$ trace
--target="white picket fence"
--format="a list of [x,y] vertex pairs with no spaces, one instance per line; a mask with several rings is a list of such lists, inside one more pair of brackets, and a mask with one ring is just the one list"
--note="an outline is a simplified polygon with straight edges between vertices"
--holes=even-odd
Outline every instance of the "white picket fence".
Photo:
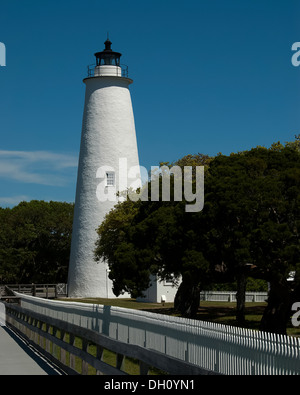
[[127,343],[140,345],[195,364],[207,369],[228,375],[300,375],[300,342],[298,338],[278,335],[207,322],[163,315],[135,310],[106,306],[73,302],[55,301],[17,294],[22,298],[21,306],[36,312],[67,321],[105,334],[113,338]]
[[[232,302],[236,302],[236,291],[204,291],[200,292],[200,300],[205,301],[213,301]],[[268,297],[268,293],[266,292],[246,292],[245,296],[246,298],[246,302],[264,302],[266,301]]]

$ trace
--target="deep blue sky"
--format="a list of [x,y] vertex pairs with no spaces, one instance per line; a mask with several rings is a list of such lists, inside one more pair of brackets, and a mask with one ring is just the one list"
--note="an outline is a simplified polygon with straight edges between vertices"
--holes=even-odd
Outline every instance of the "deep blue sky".
[[173,161],[189,154],[202,153],[211,155],[241,151],[260,145],[268,147],[275,141],[292,141],[300,131],[300,67],[291,66],[292,44],[300,40],[300,0],[294,0],[87,0],[0,0],[0,41],[6,45],[6,67],[0,67],[0,206],[14,205],[23,199],[74,201],[85,87],[82,80],[86,75],[86,66],[94,62],[94,53],[103,50],[108,31],[113,50],[123,53],[121,61],[129,66],[129,75],[134,81],[131,90],[136,126],[140,163],[148,169],[162,161]]

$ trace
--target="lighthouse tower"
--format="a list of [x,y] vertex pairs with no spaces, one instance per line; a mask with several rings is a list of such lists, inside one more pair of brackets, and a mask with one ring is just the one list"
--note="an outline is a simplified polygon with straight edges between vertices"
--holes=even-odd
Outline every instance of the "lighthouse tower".
[[95,243],[98,236],[96,230],[103,220],[105,215],[112,209],[117,202],[117,192],[124,190],[135,182],[131,178],[130,183],[127,178],[130,170],[131,175],[135,172],[136,187],[140,185],[139,163],[134,119],[129,85],[134,81],[128,78],[126,70],[120,65],[120,53],[112,51],[110,42],[108,38],[105,43],[105,49],[101,52],[95,53],[96,61],[93,69],[89,69],[89,76],[83,80],[86,85],[86,89],[78,170],[75,206],[68,280],[68,297],[115,297],[112,291],[112,283],[108,276],[108,265],[104,262],[96,262],[94,258]]

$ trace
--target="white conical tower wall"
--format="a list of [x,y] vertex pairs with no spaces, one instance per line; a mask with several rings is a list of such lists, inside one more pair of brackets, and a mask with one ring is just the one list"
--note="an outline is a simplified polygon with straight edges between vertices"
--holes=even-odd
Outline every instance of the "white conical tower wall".
[[[94,259],[95,242],[98,236],[96,230],[103,220],[105,215],[110,211],[117,202],[113,201],[99,201],[96,193],[98,185],[103,185],[104,180],[96,177],[99,168],[105,166],[113,168],[115,172],[116,190],[119,190],[119,159],[125,160],[128,170],[139,163],[134,118],[130,92],[128,87],[132,80],[122,77],[102,76],[84,79],[86,90],[77,183],[69,272],[68,285],[68,297],[101,297],[106,298],[115,297],[112,291],[112,282],[108,278],[107,265],[103,262],[97,263]],[[130,185],[134,180],[125,180],[123,175],[122,185]],[[122,168],[122,173],[127,169]],[[140,175],[136,176],[140,181]]]

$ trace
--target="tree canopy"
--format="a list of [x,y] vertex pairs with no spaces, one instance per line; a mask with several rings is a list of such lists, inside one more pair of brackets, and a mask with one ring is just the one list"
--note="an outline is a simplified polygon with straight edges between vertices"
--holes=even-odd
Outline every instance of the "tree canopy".
[[[96,259],[105,258],[111,270],[110,274],[116,296],[125,291],[131,293],[133,297],[139,296],[148,287],[150,274],[155,274],[160,279],[182,280],[177,299],[179,310],[187,315],[192,315],[198,308],[197,301],[192,305],[200,289],[206,289],[213,281],[238,281],[238,317],[242,321],[246,281],[249,275],[266,280],[271,284],[271,288],[276,289],[281,285],[288,290],[287,278],[292,271],[297,271],[300,261],[299,238],[300,161],[299,136],[295,141],[284,145],[277,143],[268,148],[260,147],[226,156],[221,154],[213,158],[200,154],[187,156],[174,163],[179,166],[205,166],[205,188],[204,207],[201,212],[185,213],[185,201],[139,201],[135,202],[128,200],[119,204],[108,215],[97,231],[99,236],[95,253]],[[263,329],[267,330],[269,325],[265,321]],[[289,296],[286,306],[286,311],[291,300]],[[170,167],[175,164],[163,163]],[[276,303],[280,304],[280,295]]]
[[[206,213],[211,212],[212,221],[209,226],[208,235],[211,245],[218,246],[218,252],[226,266],[227,270],[235,276],[238,282],[237,296],[244,299],[246,278],[250,271],[258,277],[267,280],[271,285],[271,289],[278,289],[280,283],[286,290],[288,285],[286,281],[291,271],[295,271],[300,261],[299,245],[300,171],[300,153],[297,138],[294,144],[289,143],[284,146],[280,144],[274,144],[268,149],[260,147],[227,157],[219,156],[211,163],[210,176],[206,184],[208,189]],[[283,288],[277,297],[278,306],[283,304],[280,298],[284,293]],[[238,309],[238,314],[240,307],[242,321],[244,300],[242,300]],[[286,313],[291,310],[287,299],[286,304]],[[263,329],[267,331],[268,325],[263,325]]]
[[74,205],[69,203],[36,201],[22,202],[11,209],[7,208],[6,209],[0,208],[0,282],[5,283],[48,283],[67,282],[67,277],[70,249]]

